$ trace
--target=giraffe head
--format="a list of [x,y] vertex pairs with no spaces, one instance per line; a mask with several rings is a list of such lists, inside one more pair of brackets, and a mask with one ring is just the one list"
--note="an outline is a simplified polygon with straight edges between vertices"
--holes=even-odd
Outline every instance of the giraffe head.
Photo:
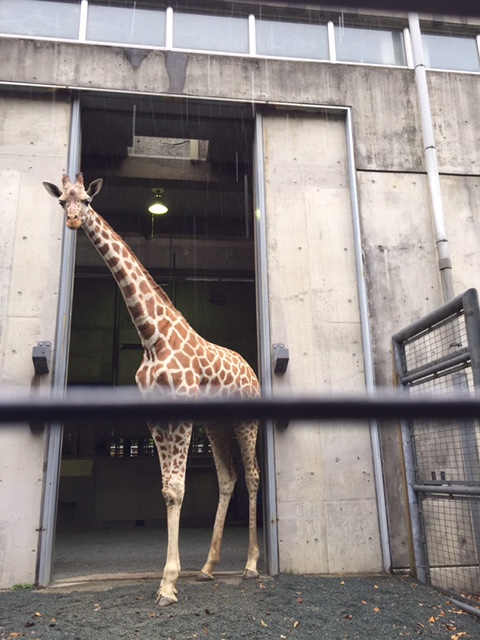
[[87,190],[85,191],[83,175],[79,172],[76,176],[76,183],[72,184],[68,175],[63,175],[62,180],[63,190],[52,183],[46,182],[42,182],[49,194],[58,199],[59,202],[66,214],[66,224],[68,228],[76,230],[87,221],[90,210],[90,204],[92,199],[102,189],[103,179],[97,179],[90,184]]

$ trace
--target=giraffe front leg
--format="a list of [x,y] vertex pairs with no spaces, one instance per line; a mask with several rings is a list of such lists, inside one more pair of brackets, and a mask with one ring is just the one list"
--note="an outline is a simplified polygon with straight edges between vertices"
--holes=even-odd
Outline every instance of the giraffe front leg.
[[164,488],[163,492],[167,506],[167,524],[168,540],[166,561],[163,572],[163,576],[157,593],[156,602],[159,606],[165,607],[174,604],[178,601],[177,595],[176,582],[180,573],[179,536],[179,529],[181,506],[183,499],[183,494],[180,499],[179,493],[173,491],[172,485],[167,489]]
[[168,606],[178,602],[176,584],[180,571],[179,537],[180,514],[183,501],[185,486],[186,464],[192,429],[191,423],[186,422],[182,423],[172,423],[167,426],[149,425],[157,448],[162,473],[163,493],[167,509],[167,532],[168,540],[166,561],[161,582],[157,594],[156,602],[161,606]]

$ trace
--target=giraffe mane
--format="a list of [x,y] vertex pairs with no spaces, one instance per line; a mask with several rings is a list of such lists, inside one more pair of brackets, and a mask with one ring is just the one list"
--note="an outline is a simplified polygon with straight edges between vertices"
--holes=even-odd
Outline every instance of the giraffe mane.
[[129,251],[135,259],[141,271],[145,278],[151,285],[154,292],[159,296],[163,303],[176,312],[179,316],[183,316],[180,311],[178,311],[169,297],[162,287],[156,283],[152,276],[140,261],[134,252],[128,244],[111,226],[98,212],[91,209],[97,216],[102,217],[105,224],[111,231],[113,235],[120,240],[120,241]]
[[[142,263],[138,262],[140,268],[143,274],[152,286],[152,289],[157,293],[164,303],[174,310],[180,315],[182,315],[174,306],[171,300],[168,295],[160,285],[156,283],[151,275],[143,265]],[[134,255],[135,255],[127,243],[124,243],[132,253]]]

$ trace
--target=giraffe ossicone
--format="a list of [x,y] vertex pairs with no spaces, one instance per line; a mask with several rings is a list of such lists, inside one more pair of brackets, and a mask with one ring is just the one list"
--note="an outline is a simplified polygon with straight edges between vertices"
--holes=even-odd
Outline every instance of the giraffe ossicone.
[[[256,375],[246,361],[237,353],[209,342],[197,334],[140,262],[127,244],[91,206],[92,199],[102,188],[103,179],[94,180],[85,190],[83,175],[78,173],[74,184],[66,174],[62,179],[62,188],[48,182],[42,183],[49,194],[58,199],[64,211],[67,227],[73,230],[82,228],[110,270],[121,292],[144,349],[144,356],[135,378],[138,386],[144,394],[165,389],[178,396],[196,396],[202,392],[209,396],[252,398],[260,396],[260,387]],[[259,469],[256,456],[258,421],[238,421],[233,423],[213,423],[205,425],[205,431],[210,441],[218,478],[219,498],[208,557],[198,576],[197,580],[211,580],[220,556],[226,514],[237,477],[232,452],[232,438],[236,437],[244,464],[246,481],[249,497],[249,542],[244,578],[258,578],[257,564],[259,556],[256,522]],[[168,535],[167,556],[162,579],[157,595],[157,603],[164,607],[177,602],[176,584],[180,570],[179,541],[180,512],[184,495],[187,458],[192,431],[192,421],[162,423],[150,422],[149,427],[157,449],[162,475],[162,491],[167,509],[167,529]]]

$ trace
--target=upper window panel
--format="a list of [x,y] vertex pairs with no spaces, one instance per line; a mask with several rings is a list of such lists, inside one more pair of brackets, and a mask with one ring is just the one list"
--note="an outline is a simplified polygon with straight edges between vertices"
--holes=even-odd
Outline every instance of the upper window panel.
[[328,35],[326,25],[300,23],[258,19],[256,19],[256,49],[258,54],[279,57],[286,57],[316,59],[326,60],[329,56],[328,43]]
[[80,0],[65,1],[59,0],[44,0],[40,2],[36,0],[0,0],[0,32],[12,34],[71,39],[78,38],[79,30]]
[[156,46],[165,46],[166,37],[165,33],[166,11],[147,8],[142,8],[142,2],[125,2],[120,6],[114,6],[110,3],[98,4],[89,3],[87,22],[87,40],[102,42],[109,42]]
[[204,15],[189,13],[179,13],[175,12],[173,24],[173,48],[180,48],[219,52],[248,53],[248,17],[239,17],[216,15]]
[[400,30],[385,30],[337,26],[335,30],[335,40],[337,60],[342,61],[404,66],[406,63],[403,34]]
[[480,67],[478,51],[475,38],[438,35],[439,34],[426,34],[422,33],[422,40],[426,67],[427,66],[431,68],[467,71],[479,71]]

